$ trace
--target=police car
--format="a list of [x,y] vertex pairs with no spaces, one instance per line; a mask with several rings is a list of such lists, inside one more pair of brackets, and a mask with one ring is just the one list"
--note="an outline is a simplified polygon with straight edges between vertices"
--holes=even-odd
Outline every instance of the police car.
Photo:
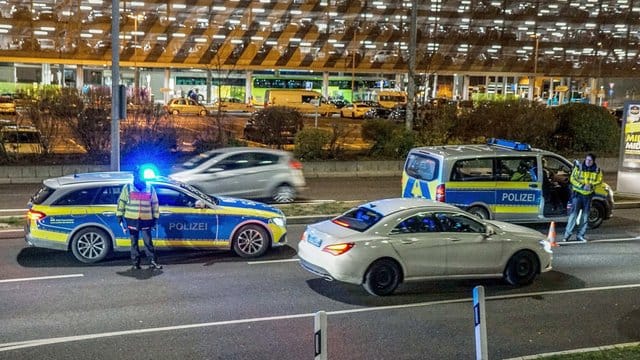
[[[123,185],[132,181],[132,174],[127,172],[97,172],[77,174],[47,179],[28,204],[27,223],[25,227],[25,241],[32,246],[69,251],[81,262],[92,263],[105,259],[111,252],[129,251],[131,241],[119,225],[116,216],[116,204]],[[152,234],[155,246],[159,249],[179,248],[210,249],[216,248],[231,249],[239,256],[249,258],[261,256],[271,247],[286,243],[286,220],[282,210],[257,202],[227,197],[216,197],[208,195],[189,185],[163,177],[153,177],[147,180],[154,186],[159,199],[160,216]]]
[[[409,153],[405,162],[402,181],[402,197],[422,197],[448,203],[455,205],[484,219],[494,219],[512,222],[527,223],[557,221],[562,222],[567,220],[567,205],[571,195],[569,179],[573,166],[570,162],[561,156],[552,152],[533,148],[528,144],[502,139],[489,139],[488,144],[435,146],[414,148]],[[589,227],[594,228],[600,226],[604,220],[612,217],[613,201],[613,190],[603,182],[595,191],[589,216]]]

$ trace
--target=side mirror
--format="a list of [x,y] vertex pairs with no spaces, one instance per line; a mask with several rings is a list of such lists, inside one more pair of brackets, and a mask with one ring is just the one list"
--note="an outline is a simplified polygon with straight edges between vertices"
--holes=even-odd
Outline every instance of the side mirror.
[[204,209],[206,208],[206,204],[201,200],[197,200],[195,203],[195,208],[200,209]]
[[496,234],[496,232],[492,225],[487,225],[485,231],[485,237],[489,237]]
[[576,159],[574,159],[573,164],[575,166],[580,166],[580,161]]

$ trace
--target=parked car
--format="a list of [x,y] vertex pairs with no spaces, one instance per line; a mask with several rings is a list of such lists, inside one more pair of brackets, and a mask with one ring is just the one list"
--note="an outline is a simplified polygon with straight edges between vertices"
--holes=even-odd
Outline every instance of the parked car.
[[301,267],[327,280],[335,280],[363,286],[366,291],[373,295],[381,296],[393,293],[401,282],[430,279],[503,278],[511,285],[525,285],[531,283],[537,275],[552,270],[552,255],[551,244],[542,233],[528,228],[499,221],[483,220],[452,205],[419,198],[397,198],[373,201],[354,208],[337,217],[307,226],[298,247]]
[[240,99],[236,98],[222,98],[213,103],[213,111],[230,112],[253,112],[255,109],[252,104],[246,102]]
[[0,96],[0,114],[16,114],[16,104],[12,96],[4,94]]
[[302,169],[302,163],[296,160],[290,152],[272,149],[244,147],[227,148],[215,149],[196,156],[184,163],[178,171],[172,174],[170,178],[195,186],[207,194],[220,195],[226,195],[243,198],[266,199],[280,203],[292,202],[306,185]]
[[165,111],[173,115],[190,114],[205,116],[209,113],[205,106],[191,99],[187,98],[175,98],[170,100],[168,104],[164,106]]
[[354,102],[354,103],[346,105],[340,109],[340,113],[341,117],[346,118],[365,118],[367,114],[373,109],[369,104],[362,102]]

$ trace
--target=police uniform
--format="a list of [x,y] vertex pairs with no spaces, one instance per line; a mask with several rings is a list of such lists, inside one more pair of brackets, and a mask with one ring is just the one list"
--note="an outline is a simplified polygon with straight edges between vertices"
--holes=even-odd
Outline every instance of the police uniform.
[[140,252],[138,242],[141,233],[144,243],[144,250],[148,258],[151,259],[151,268],[163,268],[157,262],[157,258],[151,236],[151,229],[155,226],[156,222],[159,217],[159,207],[157,195],[154,188],[145,182],[135,185],[135,180],[133,184],[127,184],[123,186],[118,202],[116,214],[120,223],[123,224],[123,219],[130,234],[131,244],[131,259],[133,264],[133,268],[140,269]]
[[588,221],[592,198],[596,187],[602,183],[603,179],[602,171],[597,166],[593,157],[593,164],[589,167],[584,162],[579,166],[575,166],[571,173],[570,180],[573,196],[571,200],[572,207],[570,212],[566,229],[563,237],[563,241],[568,241],[576,224],[578,214],[582,209],[582,214],[577,234],[578,241],[587,241],[584,237],[588,225]]

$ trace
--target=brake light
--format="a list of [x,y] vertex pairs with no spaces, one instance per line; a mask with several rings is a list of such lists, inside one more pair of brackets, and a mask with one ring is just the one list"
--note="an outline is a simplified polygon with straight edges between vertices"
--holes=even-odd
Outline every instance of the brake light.
[[445,185],[443,184],[441,184],[436,187],[436,189],[435,200],[439,202],[445,202]]
[[296,170],[302,170],[303,166],[303,165],[300,161],[293,159],[292,158],[289,162],[289,167]]
[[37,221],[40,220],[47,216],[46,215],[45,213],[38,211],[29,209],[27,213],[27,219]]
[[324,247],[322,251],[327,252],[335,256],[337,256],[345,253],[354,247],[356,245],[353,243],[340,243],[338,244],[334,244]]
[[333,220],[332,221],[332,222],[338,225],[348,228],[350,227],[348,223],[345,222],[340,220],[335,219]]

